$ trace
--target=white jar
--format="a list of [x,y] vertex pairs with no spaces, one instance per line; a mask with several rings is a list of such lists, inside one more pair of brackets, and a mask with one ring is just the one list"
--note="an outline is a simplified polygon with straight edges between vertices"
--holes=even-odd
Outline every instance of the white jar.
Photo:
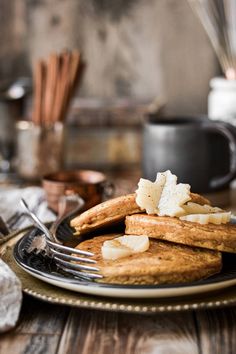
[[215,77],[210,82],[210,86],[211,90],[208,97],[208,115],[210,119],[216,120],[220,120],[228,122],[236,126],[236,80],[228,80],[222,77]]

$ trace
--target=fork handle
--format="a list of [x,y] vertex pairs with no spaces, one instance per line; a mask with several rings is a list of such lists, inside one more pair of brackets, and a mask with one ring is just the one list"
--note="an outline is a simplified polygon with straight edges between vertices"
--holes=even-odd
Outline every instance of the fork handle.
[[[50,231],[53,237],[55,242],[60,243],[61,243],[57,238],[56,234],[59,226],[63,221],[72,215],[80,210],[81,210],[85,203],[83,199],[77,194],[68,194],[70,195],[65,195],[60,197],[59,201],[59,205],[58,207],[59,213],[57,218],[53,223],[50,228]],[[72,201],[77,202],[77,203],[76,207],[68,202]]]

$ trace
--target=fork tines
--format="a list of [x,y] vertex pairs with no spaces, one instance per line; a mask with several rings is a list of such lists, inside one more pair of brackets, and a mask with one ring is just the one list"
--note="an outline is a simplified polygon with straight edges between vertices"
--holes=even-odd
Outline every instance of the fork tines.
[[[89,280],[98,278],[102,278],[103,276],[97,273],[99,270],[98,268],[86,265],[80,263],[96,263],[96,261],[89,258],[95,255],[91,252],[90,252],[65,246],[59,243],[52,241],[57,237],[54,237],[53,233],[44,225],[34,212],[30,210],[26,201],[22,197],[21,203],[27,213],[42,232],[45,237],[47,247],[45,249],[54,260],[58,267],[62,269],[66,272],[83,279]],[[77,254],[82,257],[76,257]]]
[[77,254],[92,257],[90,256],[94,256],[94,253],[86,251],[73,248],[56,243],[47,239],[46,241],[51,249],[57,249],[61,250],[65,252]]
[[100,270],[98,268],[86,265],[84,265],[76,263],[72,263],[64,260],[59,257],[54,257],[55,261],[58,263],[59,263],[64,266],[69,268],[70,269],[81,270],[98,271]]
[[[81,264],[79,263],[86,263],[95,264],[96,262],[95,260],[88,258],[94,256],[94,253],[82,250],[76,248],[76,249],[53,242],[47,239],[46,241],[56,263],[60,268],[69,273],[80,278],[88,280],[102,278],[102,275],[95,273],[89,273],[92,272],[98,272],[99,268],[87,265]],[[84,257],[79,257],[71,254],[77,254]],[[72,263],[71,261],[75,262],[77,263]]]
[[75,270],[69,269],[60,265],[60,267],[63,271],[67,272],[67,273],[72,275],[83,280],[87,280],[100,279],[102,278],[102,275],[93,273],[83,272]]
[[90,263],[90,264],[93,263],[93,264],[97,262],[95,260],[84,257],[79,257],[59,252],[56,250],[52,248],[50,250],[52,254],[53,254],[55,258],[56,256],[66,260],[79,262]]

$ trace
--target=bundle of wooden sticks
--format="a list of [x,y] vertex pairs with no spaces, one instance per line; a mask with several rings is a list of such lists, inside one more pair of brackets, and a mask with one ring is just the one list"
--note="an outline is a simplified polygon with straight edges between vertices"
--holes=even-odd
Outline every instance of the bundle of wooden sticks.
[[236,9],[236,0],[188,0],[192,8],[199,18],[212,44],[226,78],[230,80],[236,80],[236,15],[235,17]]
[[60,54],[52,53],[46,61],[42,60],[37,61],[35,66],[33,75],[34,77],[34,99],[32,116],[32,120],[35,125],[44,126],[48,127],[59,121],[60,122],[64,121],[68,110],[69,104],[73,94],[78,77],[81,65],[80,54],[76,49],[72,52],[66,51]]

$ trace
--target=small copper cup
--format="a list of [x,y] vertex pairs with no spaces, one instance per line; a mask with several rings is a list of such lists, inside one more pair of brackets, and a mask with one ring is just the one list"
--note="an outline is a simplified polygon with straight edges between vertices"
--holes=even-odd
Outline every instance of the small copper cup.
[[49,174],[44,176],[43,179],[42,184],[45,191],[48,205],[53,211],[58,212],[58,205],[60,197],[64,195],[73,194],[77,194],[84,200],[85,204],[83,210],[89,209],[93,206],[102,202],[106,198],[112,196],[114,191],[114,187],[112,183],[107,180],[106,176],[102,172],[90,170],[74,170],[72,171],[61,171],[54,173]]

